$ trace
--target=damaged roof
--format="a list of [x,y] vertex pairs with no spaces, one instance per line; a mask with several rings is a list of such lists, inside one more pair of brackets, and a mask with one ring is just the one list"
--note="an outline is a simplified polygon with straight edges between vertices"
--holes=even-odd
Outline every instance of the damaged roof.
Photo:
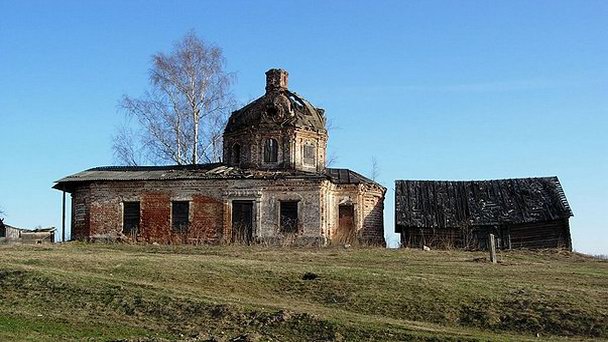
[[288,178],[327,179],[336,184],[371,184],[380,185],[369,179],[351,170],[326,168],[325,173],[308,172],[296,170],[263,170],[243,169],[219,163],[210,163],[208,164],[159,166],[108,166],[92,168],[57,180],[53,188],[61,190],[70,191],[73,186],[78,183],[100,181],[152,181],[167,180],[240,179],[279,179]]
[[324,110],[315,107],[309,102],[294,92],[284,89],[279,89],[269,92],[238,110],[233,112],[230,117],[223,133],[227,134],[239,131],[243,129],[253,128],[263,126],[273,126],[301,128],[319,132],[326,132]]
[[530,223],[569,218],[573,215],[561,185],[557,177],[544,177],[540,178],[528,178],[474,181],[438,181],[396,180],[395,190],[396,232],[400,231],[401,227],[437,228],[460,227],[466,225],[473,226]]
[[25,228],[21,228],[13,226],[6,224],[2,224],[4,225],[0,225],[0,228],[11,229],[27,233],[37,233],[52,232],[56,231],[56,227],[40,228],[31,229]]

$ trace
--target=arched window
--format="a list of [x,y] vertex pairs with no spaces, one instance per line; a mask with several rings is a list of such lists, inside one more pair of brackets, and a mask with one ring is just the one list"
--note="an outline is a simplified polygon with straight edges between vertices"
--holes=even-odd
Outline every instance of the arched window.
[[277,162],[278,158],[278,143],[276,139],[270,138],[265,140],[264,149],[264,162]]
[[241,161],[241,149],[240,144],[236,143],[235,143],[232,148],[232,161],[233,165],[239,165]]

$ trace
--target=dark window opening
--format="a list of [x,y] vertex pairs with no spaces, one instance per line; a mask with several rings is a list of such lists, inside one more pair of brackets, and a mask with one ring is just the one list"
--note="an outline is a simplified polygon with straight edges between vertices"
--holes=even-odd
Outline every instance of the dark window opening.
[[280,201],[280,222],[281,232],[289,233],[293,233],[297,232],[298,224],[298,201]]
[[140,202],[124,202],[123,205],[124,206],[123,211],[123,234],[128,235],[137,235],[139,227],[140,221]]
[[278,112],[276,108],[274,107],[269,107],[267,110],[268,115],[272,118],[276,117]]
[[233,147],[233,155],[232,160],[233,158],[233,164],[238,165],[240,164],[241,160],[241,148],[239,144],[234,144]]
[[189,223],[189,201],[172,201],[172,229],[177,232],[183,232],[187,231]]
[[264,162],[277,162],[278,158],[278,143],[276,139],[270,138],[266,140],[264,146]]
[[253,240],[253,201],[233,201],[232,206],[232,242],[237,243],[250,244]]
[[339,218],[338,226],[334,238],[338,243],[343,244],[350,244],[356,241],[356,232],[354,218],[354,206],[350,204],[344,204],[338,206],[338,220]]
[[305,145],[304,148],[304,154],[303,152],[304,158],[304,163],[308,165],[314,165],[315,163],[315,146],[313,145]]

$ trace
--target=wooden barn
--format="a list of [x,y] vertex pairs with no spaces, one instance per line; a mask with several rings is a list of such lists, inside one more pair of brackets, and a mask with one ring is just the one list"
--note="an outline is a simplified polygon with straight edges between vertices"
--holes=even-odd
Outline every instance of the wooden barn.
[[395,191],[395,232],[400,234],[402,247],[420,247],[482,249],[486,249],[489,234],[494,234],[497,239],[497,246],[502,249],[521,248],[561,248],[572,249],[569,220],[573,215],[557,177],[531,178],[476,181],[433,181],[397,180]]

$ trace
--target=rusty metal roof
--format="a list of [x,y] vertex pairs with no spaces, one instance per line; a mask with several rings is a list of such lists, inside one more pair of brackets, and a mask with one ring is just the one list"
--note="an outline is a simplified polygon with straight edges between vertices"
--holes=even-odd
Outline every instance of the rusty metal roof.
[[543,177],[539,178],[528,178],[474,181],[438,181],[396,180],[395,187],[396,231],[399,227],[438,228],[487,225],[511,224],[540,222],[567,218],[573,215],[560,183],[557,177]]
[[98,181],[145,180],[197,179],[210,179],[241,178],[245,176],[242,170],[216,163],[210,164],[186,165],[158,166],[108,166],[92,168],[63,178],[57,181],[58,184],[72,182]]
[[334,184],[339,184],[378,184],[372,180],[356,172],[349,169],[339,168],[326,168],[325,174],[329,176]]
[[157,166],[108,166],[92,168],[57,180],[53,188],[61,190],[71,191],[72,186],[78,183],[100,181],[156,181],[169,180],[240,179],[282,179],[286,178],[327,179],[337,184],[358,184],[365,183],[376,184],[376,183],[353,171],[346,169],[326,169],[326,173],[309,172],[294,170],[265,170],[243,169],[219,163],[211,163],[209,164]]

